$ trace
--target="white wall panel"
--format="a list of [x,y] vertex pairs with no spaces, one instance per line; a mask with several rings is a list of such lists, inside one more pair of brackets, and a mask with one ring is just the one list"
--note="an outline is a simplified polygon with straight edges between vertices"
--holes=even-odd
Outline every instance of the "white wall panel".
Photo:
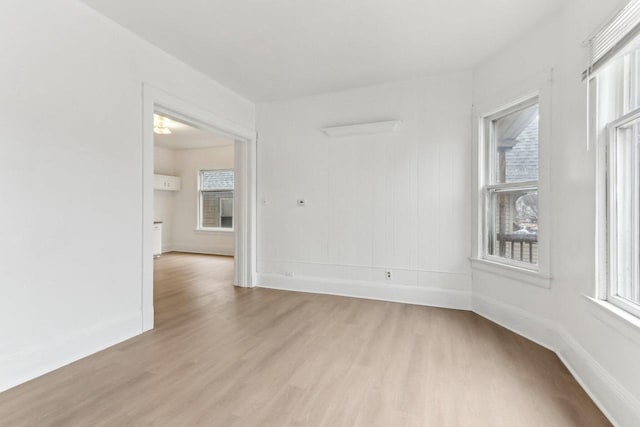
[[[470,73],[454,73],[312,97],[260,105],[258,115],[259,149],[259,264],[268,274],[300,274],[306,277],[361,280],[390,285],[384,278],[384,270],[392,269],[394,283],[419,286],[426,273],[458,275],[455,281],[424,279],[431,286],[469,290],[470,270],[468,265],[470,200],[469,190],[471,85]],[[330,139],[319,130],[327,126],[377,121],[391,119],[403,120],[401,127],[395,132]],[[307,207],[296,207],[297,198],[306,198]]]

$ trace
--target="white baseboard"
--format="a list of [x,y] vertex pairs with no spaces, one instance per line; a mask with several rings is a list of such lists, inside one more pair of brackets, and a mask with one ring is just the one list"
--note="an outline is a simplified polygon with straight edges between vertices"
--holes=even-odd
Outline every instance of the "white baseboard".
[[98,325],[80,330],[66,336],[57,338],[46,342],[41,345],[3,357],[0,361],[0,392],[1,392],[57,369],[102,350],[128,339],[141,333],[142,325],[141,312],[138,312]]
[[217,255],[230,256],[234,256],[234,248],[222,247],[216,247],[192,245],[177,245],[173,244],[172,247],[172,251],[177,252],[193,253],[200,254]]
[[481,316],[486,318],[550,350],[555,351],[556,345],[556,326],[553,322],[538,316],[532,314],[525,310],[513,306],[483,295],[473,294],[473,311]]
[[[258,263],[258,271],[264,275],[274,275],[274,277],[297,278],[309,278],[324,281],[326,277],[335,280],[339,280],[348,285],[354,281],[376,283],[385,286],[401,285],[410,287],[458,290],[470,292],[472,279],[471,272],[459,271],[442,271],[394,266],[377,266],[350,264],[340,264],[325,262],[309,262],[261,258]],[[386,279],[387,271],[392,274],[393,279]]]
[[473,294],[473,311],[486,318],[555,352],[567,368],[599,408],[615,426],[625,427],[639,425],[640,415],[640,402],[625,388],[585,349],[565,330],[553,322],[530,313],[524,310],[483,295]]
[[464,310],[471,310],[471,292],[463,290],[453,290],[440,288],[411,286],[393,283],[389,284],[376,282],[299,276],[291,277],[275,274],[258,273],[256,282],[258,287],[292,291],[315,293],[404,303]]
[[622,427],[640,425],[640,402],[625,388],[616,380],[610,374],[590,353],[565,330],[561,328],[557,330],[558,346],[556,352],[561,360],[591,398],[613,424]]

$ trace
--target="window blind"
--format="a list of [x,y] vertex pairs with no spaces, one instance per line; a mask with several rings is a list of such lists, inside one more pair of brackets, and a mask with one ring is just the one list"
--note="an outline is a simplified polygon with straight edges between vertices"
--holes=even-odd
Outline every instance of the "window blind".
[[619,51],[633,38],[640,33],[640,0],[632,0],[605,25],[591,36],[587,42],[590,49],[590,63],[588,69],[584,72],[584,77],[588,76],[599,68]]

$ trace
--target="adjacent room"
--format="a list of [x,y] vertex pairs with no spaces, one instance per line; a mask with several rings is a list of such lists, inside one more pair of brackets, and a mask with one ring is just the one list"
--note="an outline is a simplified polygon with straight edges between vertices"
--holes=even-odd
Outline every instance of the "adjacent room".
[[[153,133],[154,173],[153,211],[154,223],[154,312],[156,325],[161,324],[164,318],[176,318],[216,292],[223,292],[234,284],[234,235],[233,222],[234,200],[234,140],[168,117],[162,113],[154,113]],[[175,305],[176,301],[180,302],[180,307]]]
[[520,0],[274,1],[62,0],[4,1],[0,22],[0,115],[2,122],[0,249],[0,426],[140,426],[607,426],[640,427],[640,0]]

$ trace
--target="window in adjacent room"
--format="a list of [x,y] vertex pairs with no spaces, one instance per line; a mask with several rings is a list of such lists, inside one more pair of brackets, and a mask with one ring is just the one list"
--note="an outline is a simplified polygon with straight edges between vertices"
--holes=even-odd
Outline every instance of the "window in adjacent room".
[[538,98],[534,97],[490,116],[485,119],[485,157],[484,161],[486,174],[484,181],[484,258],[493,261],[536,270],[538,262],[538,229],[539,107]]
[[234,187],[234,170],[200,170],[199,189],[199,228],[204,230],[211,229],[222,229],[229,230],[233,229],[233,209]]

